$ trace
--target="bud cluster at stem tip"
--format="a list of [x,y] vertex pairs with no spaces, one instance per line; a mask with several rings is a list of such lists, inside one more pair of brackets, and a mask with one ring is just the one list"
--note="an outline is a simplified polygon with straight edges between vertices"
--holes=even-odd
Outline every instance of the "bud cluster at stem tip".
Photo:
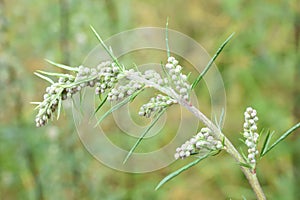
[[53,115],[53,114],[57,109],[62,100],[66,100],[67,98],[71,98],[72,96],[80,91],[87,86],[92,87],[96,86],[95,93],[100,94],[113,87],[117,81],[116,77],[119,73],[119,69],[115,63],[111,63],[110,61],[100,63],[96,68],[90,68],[82,66],[77,67],[78,71],[75,77],[73,75],[65,74],[59,78],[57,82],[53,83],[51,86],[47,87],[44,95],[43,101],[38,104],[39,111],[36,117],[35,121],[37,127],[44,126]]
[[245,139],[245,143],[248,148],[248,152],[247,161],[252,167],[253,168],[255,168],[256,162],[256,155],[258,154],[257,145],[259,137],[259,135],[257,132],[257,126],[256,124],[258,120],[257,114],[256,110],[250,107],[248,107],[245,112],[244,115],[245,120],[244,125],[244,130],[243,135]]
[[165,66],[169,75],[170,78],[175,87],[175,90],[179,93],[180,97],[187,101],[189,101],[189,94],[191,86],[190,85],[187,80],[187,76],[186,75],[181,73],[182,69],[182,67],[177,63],[179,63],[174,57],[170,57],[168,58],[168,62]]

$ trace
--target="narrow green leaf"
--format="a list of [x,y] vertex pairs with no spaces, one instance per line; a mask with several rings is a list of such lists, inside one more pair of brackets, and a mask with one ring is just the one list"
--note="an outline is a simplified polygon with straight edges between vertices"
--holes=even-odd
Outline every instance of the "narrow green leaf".
[[251,165],[246,163],[241,163],[240,161],[239,165],[247,168],[252,169],[252,166]]
[[169,59],[170,55],[170,52],[168,40],[168,22],[169,18],[167,16],[166,29],[165,35],[166,34],[165,36],[166,38],[165,37],[166,43],[167,56]]
[[270,129],[267,133],[267,135],[263,144],[260,155],[260,157],[261,159],[267,150],[269,146],[270,141],[274,133],[274,131],[271,132]]
[[77,72],[80,70],[76,67],[72,67],[57,63],[54,62],[47,59],[45,59],[47,62],[55,66],[69,71],[73,71]]
[[101,102],[97,108],[94,112],[93,116],[97,113],[104,104],[106,101],[108,97],[108,95],[105,96],[105,97]]
[[294,131],[300,127],[300,122],[296,124],[288,130],[278,139],[260,156],[263,156],[269,152],[271,150],[282,141],[287,137]]
[[58,100],[58,106],[57,117],[57,121],[59,119],[61,111],[62,103],[62,99],[60,95],[60,98]]
[[[241,138],[237,139],[242,143],[246,145],[245,141],[243,141],[245,140]],[[241,135],[243,135],[242,133]]]
[[187,80],[189,80],[192,73],[190,71],[187,75]]
[[52,105],[55,101],[59,101],[57,102],[58,104],[58,109],[57,114],[58,112],[57,119],[58,119],[60,115],[62,103],[62,97],[61,95],[64,89],[65,88],[60,87],[59,89],[53,98],[53,99],[50,103],[49,105]]
[[79,81],[73,82],[69,84],[66,84],[62,85],[62,86],[67,88],[79,85],[79,84],[87,82],[95,79],[95,77],[96,79],[98,75],[94,75],[96,76],[93,76],[81,79]]
[[222,139],[222,143],[223,149],[226,145],[225,144],[225,137],[223,137]]
[[203,77],[208,71],[218,56],[226,45],[230,40],[234,34],[233,32],[224,42],[219,48],[215,54],[212,58],[208,63],[207,65],[202,72],[193,83],[191,87],[191,89],[194,89],[196,85],[200,82]]
[[54,81],[50,79],[50,78],[36,72],[34,72],[35,75],[51,83],[52,84],[54,84]]
[[129,102],[130,102],[130,97],[128,97],[122,101],[109,109],[106,113],[102,115],[95,125],[94,127],[98,126],[107,116],[116,110],[120,108]]
[[247,162],[247,157],[246,156],[240,147],[240,152],[245,162],[246,160]]
[[134,93],[130,96],[130,102],[131,102],[143,91],[144,91],[145,88],[144,87]]
[[37,105],[34,109],[35,110],[39,109],[41,106],[42,102],[30,102],[30,104]]
[[142,91],[140,90],[138,91],[137,91],[130,96],[125,99],[108,110],[105,114],[100,117],[100,119],[99,119],[94,127],[98,126],[101,122],[102,121],[110,114],[114,111],[120,108],[126,104],[132,101],[137,95],[138,94]]
[[162,110],[151,123],[148,127],[141,135],[133,146],[128,153],[123,162],[123,164],[125,164],[134,151],[146,135],[155,124],[162,115],[166,109],[166,108]]
[[102,46],[109,55],[121,70],[122,68],[122,67],[115,56],[114,56],[112,52],[106,45],[95,29],[94,30],[93,26],[90,25],[90,27],[97,38]]
[[37,70],[38,73],[39,71],[39,73],[51,76],[61,77],[68,78],[74,78],[72,75],[59,73],[48,72],[40,70]]
[[201,161],[213,154],[209,153],[205,155],[200,157],[192,162],[186,165],[172,173],[167,176],[161,181],[160,182],[156,187],[155,190],[157,190],[166,183],[183,172],[197,164]]

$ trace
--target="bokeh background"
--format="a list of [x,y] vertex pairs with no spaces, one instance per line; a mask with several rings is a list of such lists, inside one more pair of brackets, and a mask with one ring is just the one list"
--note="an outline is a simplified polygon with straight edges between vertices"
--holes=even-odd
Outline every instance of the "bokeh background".
[[[109,168],[95,160],[83,147],[77,135],[70,111],[64,112],[59,121],[55,121],[43,128],[35,128],[33,106],[28,102],[41,100],[46,83],[33,75],[36,69],[53,70],[43,59],[47,59],[73,66],[80,65],[88,52],[97,45],[97,41],[89,27],[92,24],[104,39],[112,35],[132,28],[148,26],[163,27],[169,16],[169,27],[190,36],[201,44],[212,55],[230,33],[235,32],[234,38],[218,58],[216,63],[223,77],[227,96],[227,110],[224,131],[237,145],[241,144],[238,140],[242,127],[244,109],[250,105],[256,108],[260,116],[259,127],[274,130],[276,138],[300,119],[300,55],[299,51],[300,29],[300,4],[298,0],[276,0],[256,1],[234,0],[227,1],[179,0],[153,1],[127,0],[123,1],[111,0],[88,1],[70,0],[51,1],[15,0],[0,0],[0,164],[0,199],[147,199],[241,199],[244,195],[248,200],[255,197],[239,168],[229,156],[224,153],[204,161],[167,184],[158,191],[154,191],[155,186],[164,176],[190,161],[177,161],[168,167],[155,172],[140,174],[122,173]],[[281,144],[259,163],[258,174],[268,199],[300,199],[300,140],[298,131]],[[201,102],[205,113],[209,113],[209,97],[207,93]]]

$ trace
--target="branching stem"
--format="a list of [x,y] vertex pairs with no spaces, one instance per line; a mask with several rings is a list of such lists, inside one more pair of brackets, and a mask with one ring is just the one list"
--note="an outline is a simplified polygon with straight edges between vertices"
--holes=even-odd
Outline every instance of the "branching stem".
[[[209,119],[199,110],[188,102],[185,101],[180,98],[179,97],[177,93],[171,88],[167,87],[163,87],[144,78],[129,72],[129,73],[125,74],[128,79],[137,81],[145,84],[152,87],[169,96],[178,101],[179,104],[184,107],[201,121],[209,128],[212,130],[212,134],[215,138],[225,142],[224,143],[226,148],[225,149],[227,152],[229,154],[235,159],[237,163],[243,163],[244,161],[243,157],[241,155],[236,149],[230,141],[214,123]],[[242,171],[245,175],[254,192],[255,193],[258,200],[265,200],[266,198],[258,180],[255,172],[249,168],[243,167],[245,166],[240,166],[240,167]]]

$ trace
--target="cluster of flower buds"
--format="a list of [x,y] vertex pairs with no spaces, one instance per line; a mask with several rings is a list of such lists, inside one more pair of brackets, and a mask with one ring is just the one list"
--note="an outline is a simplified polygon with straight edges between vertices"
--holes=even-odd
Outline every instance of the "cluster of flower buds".
[[67,97],[68,92],[67,92],[65,88],[61,87],[63,86],[61,85],[70,84],[75,81],[75,77],[71,76],[60,77],[57,83],[55,83],[50,86],[46,88],[46,92],[43,97],[43,101],[38,105],[39,111],[35,120],[37,128],[38,127],[44,126],[48,121],[56,110],[61,100],[65,100]]
[[127,84],[123,85],[119,85],[111,90],[108,94],[108,100],[110,101],[114,101],[121,100],[126,97],[131,95],[135,92],[143,88],[144,84],[139,83],[133,80],[130,80]]
[[179,64],[178,66],[178,62],[174,57],[170,57],[168,58],[168,62],[165,66],[166,68],[170,78],[175,87],[176,91],[179,93],[180,97],[187,101],[189,101],[189,92],[191,87],[187,80],[187,76],[181,73],[182,69],[182,68]]
[[179,158],[183,159],[191,155],[200,153],[201,152],[205,153],[213,151],[220,150],[224,147],[223,146],[222,142],[216,139],[211,135],[211,131],[209,128],[205,127],[200,130],[200,131],[197,135],[193,137],[189,140],[176,149],[175,158],[175,159],[179,159]]
[[[131,95],[145,86],[145,84],[134,80],[128,80],[126,77],[126,73],[134,74],[138,76],[141,76],[146,79],[163,87],[171,84],[174,86],[174,90],[180,95],[180,97],[187,101],[189,100],[189,94],[190,86],[187,80],[187,76],[181,73],[182,68],[174,57],[169,57],[168,62],[165,67],[168,74],[168,78],[162,78],[160,74],[153,70],[146,70],[143,74],[132,69],[126,70],[121,73],[119,68],[116,64],[109,61],[100,63],[96,68],[90,68],[82,66],[78,66],[76,77],[67,74],[61,75],[58,81],[46,89],[43,102],[40,102],[38,106],[39,112],[36,118],[36,126],[40,127],[46,124],[53,113],[61,103],[61,101],[71,97],[78,92],[87,86],[91,87],[95,87],[95,94],[98,95],[102,94],[108,91],[108,100],[111,101],[121,100],[126,97]],[[177,101],[170,97],[161,95],[151,98],[149,102],[141,107],[140,110],[139,115],[149,117],[153,116],[165,108],[173,104],[177,103]],[[120,84],[116,86],[117,82]]]
[[160,112],[161,111],[165,108],[173,104],[176,104],[177,102],[177,101],[168,96],[165,96],[160,94],[155,97],[152,97],[149,102],[143,105],[140,109],[139,114],[140,116],[144,116],[148,118]]
[[243,135],[245,139],[245,144],[247,145],[248,149],[248,154],[247,159],[248,157],[248,162],[254,169],[256,162],[256,156],[258,153],[257,146],[259,135],[257,132],[257,126],[256,124],[258,120],[257,114],[256,110],[250,107],[248,107],[245,112],[244,115],[245,120],[244,125],[244,130]]
[[155,83],[159,84],[161,86],[166,86],[164,85],[168,84],[168,79],[166,78],[162,78],[160,74],[153,70],[148,70],[144,72],[143,77],[148,80]]
[[97,66],[97,70],[99,73],[98,80],[96,83],[95,93],[98,94],[96,95],[102,94],[109,89],[111,89],[118,81],[118,79],[117,78],[120,72],[118,67],[117,67],[115,63],[110,63],[109,61],[107,62],[103,62],[99,65]]
[[[160,74],[153,70],[146,70],[142,75],[142,73],[138,71],[134,71],[133,69],[128,69],[130,70],[125,70],[125,72],[121,74],[119,74],[118,78],[119,84],[108,93],[108,100],[111,101],[121,100],[126,97],[131,95],[137,91],[142,89],[145,85],[145,84],[134,80],[130,80],[126,79],[126,73],[134,74],[139,77],[142,77],[152,82],[160,85],[163,86],[168,83],[168,79],[167,78],[163,79],[162,78]],[[125,80],[120,80],[123,79]]]
[[117,81],[117,77],[119,73],[119,69],[114,63],[108,62],[103,62],[96,67],[98,68],[91,68],[80,66],[78,67],[78,71],[75,77],[71,75],[65,74],[59,78],[57,82],[46,88],[46,93],[44,94],[44,98],[43,102],[40,102],[38,106],[39,110],[35,120],[37,128],[38,127],[44,126],[48,121],[56,110],[61,101],[66,99],[69,97],[80,91],[85,87],[88,86],[92,87],[96,86],[95,94],[99,94],[105,92],[106,89],[112,88]]

